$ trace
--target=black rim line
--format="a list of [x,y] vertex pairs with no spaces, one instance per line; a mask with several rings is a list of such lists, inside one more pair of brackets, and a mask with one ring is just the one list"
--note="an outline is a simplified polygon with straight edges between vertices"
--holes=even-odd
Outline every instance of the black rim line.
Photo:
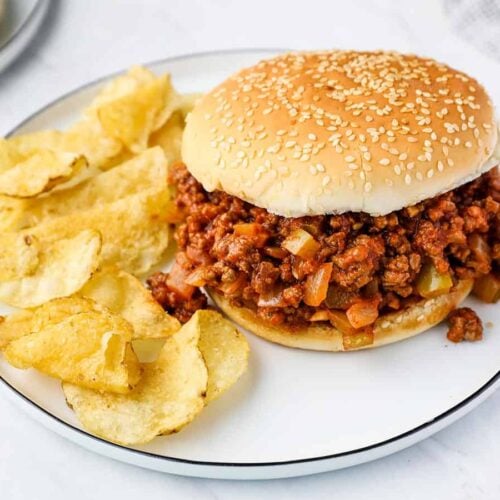
[[[165,456],[116,444],[89,433],[68,423],[45,409],[30,399],[8,382],[0,374],[0,380],[6,388],[22,399],[25,403],[37,409],[50,419],[81,435],[88,440],[97,442],[104,446],[126,451],[138,455],[158,460],[201,466],[248,468],[281,466],[313,462],[318,462],[362,453],[382,447],[403,439],[419,432],[437,423],[465,407],[497,382],[500,378],[500,369],[491,379],[469,396],[449,409],[430,420],[412,429],[383,441],[357,449],[323,456],[273,462],[260,462],[252,463],[199,461]],[[205,57],[217,55],[258,52],[270,53],[283,51],[288,49],[252,48],[243,48],[200,52],[165,58],[145,63],[144,66],[153,66],[157,64],[172,62],[198,57]],[[70,91],[50,102],[23,120],[6,135],[6,138],[14,134],[27,123],[54,105],[76,93],[89,87],[113,77],[125,71],[121,70],[94,80]]]
[[126,452],[158,460],[201,466],[247,468],[282,466],[323,461],[359,454],[383,447],[417,433],[437,423],[455,413],[466,406],[492,386],[500,379],[500,370],[490,380],[468,397],[449,409],[432,419],[412,429],[383,441],[352,450],[323,456],[272,462],[223,462],[201,461],[166,456],[142,450],[131,448],[111,442],[91,434],[84,430],[74,426],[48,411],[30,399],[8,382],[0,375],[0,380],[6,388],[21,398],[25,403],[34,407],[51,419],[73,431],[81,435],[88,440],[97,442],[104,446],[122,450]]

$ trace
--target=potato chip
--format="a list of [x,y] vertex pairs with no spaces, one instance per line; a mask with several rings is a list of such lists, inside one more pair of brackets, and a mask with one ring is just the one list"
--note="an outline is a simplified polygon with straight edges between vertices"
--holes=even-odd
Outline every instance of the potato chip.
[[81,297],[67,297],[54,299],[36,308],[18,311],[4,318],[0,322],[0,350],[2,350],[10,341],[40,330],[51,324],[57,323],[70,316],[84,312],[97,311],[101,311],[105,309],[90,299]]
[[107,135],[118,140],[131,151],[137,153],[146,149],[149,135],[167,120],[174,109],[168,104],[172,94],[172,89],[169,76],[164,75],[153,82],[141,87],[134,92],[123,96],[115,100],[103,103],[97,110],[97,115],[104,130]]
[[99,232],[102,236],[101,264],[114,264],[134,274],[144,273],[160,261],[168,245],[169,238],[168,227],[163,214],[170,203],[168,191],[162,191],[159,185],[158,188],[147,190],[138,194],[125,197],[115,202],[47,220],[27,230],[31,234],[48,241],[56,241],[62,238],[70,238],[84,229],[92,229]]
[[101,247],[101,237],[97,231],[83,231],[70,238],[56,240],[49,244],[42,242],[39,257],[39,263],[35,271],[28,276],[20,276],[0,283],[0,300],[14,307],[35,307],[53,298],[70,295],[79,290],[88,280],[99,264],[99,254]]
[[174,335],[168,338],[156,362],[143,365],[143,374],[137,386],[127,395],[102,394],[67,383],[62,385],[68,405],[73,409],[85,429],[94,434],[116,443],[131,445],[150,442],[156,436],[175,432],[190,422],[203,409],[205,392],[207,385],[207,370],[197,345],[199,338],[199,330],[188,323]]
[[181,111],[175,111],[164,125],[150,136],[149,141],[149,146],[160,146],[164,152],[168,165],[181,160],[181,150],[182,136],[185,124]]
[[[39,131],[12,137],[6,142],[23,155],[29,156],[41,149],[46,149],[59,152],[71,153],[85,156],[90,166],[94,168],[99,168],[111,158],[119,154],[123,147],[120,142],[106,135],[98,119],[94,118],[85,118],[77,122],[64,132],[55,130]],[[0,143],[0,156],[2,147]]]
[[88,166],[86,159],[82,156],[78,156],[72,153],[56,152],[49,150],[39,150],[27,158],[22,160],[0,174],[0,194],[22,197],[30,197],[52,189],[56,185],[66,182],[77,174],[84,168]]
[[80,291],[80,295],[91,298],[96,302],[108,308],[112,313],[120,315],[131,324],[134,330],[133,339],[154,339],[168,337],[180,329],[180,324],[176,318],[168,315],[139,280],[130,274],[115,268],[108,268],[96,272]]
[[129,69],[127,73],[114,78],[103,86],[86,111],[86,113],[92,115],[93,111],[104,104],[115,100],[132,93],[142,86],[155,82],[156,75],[146,68],[142,66],[134,66]]
[[9,170],[18,163],[22,161],[25,157],[6,139],[0,138],[0,175]]
[[39,260],[40,246],[38,240],[34,237],[28,234],[25,235],[13,233],[5,233],[0,236],[0,281],[6,281],[33,274],[39,265]]
[[120,141],[109,135],[105,132],[97,118],[93,119],[84,119],[78,122],[71,127],[64,133],[61,146],[62,150],[81,154],[85,156],[92,167],[96,168],[100,168],[112,158],[119,154],[122,150],[123,146]]
[[121,151],[116,155],[102,162],[99,166],[101,171],[106,171],[114,168],[121,165],[126,162],[136,158],[135,154],[126,149],[121,149]]
[[195,323],[200,333],[198,345],[208,370],[208,380],[206,402],[210,402],[231,387],[246,370],[248,362],[249,348],[246,337],[218,312],[211,310],[198,310],[189,321]]
[[20,310],[6,317],[0,316],[0,351],[2,351],[11,341],[21,337],[33,331],[33,312],[30,310]]
[[156,361],[166,341],[166,338],[149,338],[145,339],[138,339],[132,340],[132,347],[137,357],[141,363],[151,363]]
[[13,366],[24,369],[31,367],[56,378],[100,391],[110,391],[123,394],[128,392],[139,380],[141,371],[139,363],[130,345],[132,334],[132,327],[120,317],[103,312],[91,311],[72,315],[54,323],[50,323],[41,329],[10,342],[3,351],[6,358]]
[[80,297],[72,296],[70,297],[64,297],[53,299],[32,310],[32,319],[31,332],[39,331],[49,325],[57,323],[71,316],[86,312],[101,312],[106,310],[91,299]]
[[24,214],[18,223],[24,227],[31,227],[53,217],[61,216],[88,209],[90,207],[96,208],[105,204],[119,200],[131,194],[138,193],[147,189],[157,189],[164,185],[167,174],[167,170],[165,157],[160,148],[151,148],[136,157],[109,171],[95,176],[73,187],[54,191],[48,196],[28,200],[24,207]]
[[24,157],[30,156],[35,152],[41,149],[46,149],[54,151],[64,151],[63,145],[64,139],[64,133],[57,130],[43,130],[15,136],[9,137],[6,141],[8,145]]
[[13,231],[22,226],[24,215],[25,215],[26,205],[29,199],[16,198],[0,195],[0,231],[3,232]]

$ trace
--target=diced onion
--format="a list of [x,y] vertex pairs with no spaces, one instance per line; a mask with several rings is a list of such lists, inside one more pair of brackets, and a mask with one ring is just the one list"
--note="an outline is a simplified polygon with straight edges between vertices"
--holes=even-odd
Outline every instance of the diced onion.
[[439,273],[434,265],[430,263],[426,263],[422,268],[416,282],[416,289],[421,296],[425,298],[432,298],[448,292],[454,284],[449,273]]
[[176,261],[173,266],[168,275],[166,283],[168,287],[185,300],[189,300],[192,296],[195,290],[195,287],[186,283],[186,279],[189,273]]
[[257,305],[260,307],[286,307],[286,303],[283,297],[283,287],[274,287],[272,290],[265,294],[260,294]]
[[313,322],[322,321],[329,321],[330,318],[329,313],[327,310],[318,310],[313,313],[313,314],[309,319],[309,321]]
[[279,247],[266,247],[265,249],[264,247],[264,252],[269,256],[273,258],[279,259],[283,259],[288,255],[287,251]]
[[192,272],[186,277],[185,282],[190,285],[196,287],[201,287],[205,285],[206,283],[206,269],[202,267],[199,267]]
[[375,298],[375,299],[364,300],[355,303],[348,308],[346,312],[347,317],[352,326],[357,329],[367,326],[375,322],[379,315],[378,310],[379,300]]
[[257,248],[260,248],[264,246],[269,237],[269,233],[265,231],[261,224],[253,222],[255,223],[241,223],[233,225],[234,233],[238,235],[242,235],[251,238]]
[[475,281],[473,291],[476,296],[483,301],[489,303],[497,303],[500,299],[500,277],[495,275],[493,273],[486,275],[479,278]]
[[353,335],[357,333],[357,330],[352,326],[347,317],[345,312],[336,310],[328,310],[330,321],[332,325],[344,334]]
[[241,287],[245,285],[246,279],[245,275],[241,272],[234,281],[221,283],[218,287],[224,294],[228,295],[232,295],[236,293]]
[[289,251],[292,254],[304,258],[312,258],[320,248],[320,245],[311,234],[304,230],[299,228],[294,230],[282,243],[282,247]]
[[308,276],[306,280],[304,292],[304,301],[307,305],[315,307],[319,306],[325,299],[327,295],[329,283],[333,268],[333,264],[331,262],[322,264],[314,274]]

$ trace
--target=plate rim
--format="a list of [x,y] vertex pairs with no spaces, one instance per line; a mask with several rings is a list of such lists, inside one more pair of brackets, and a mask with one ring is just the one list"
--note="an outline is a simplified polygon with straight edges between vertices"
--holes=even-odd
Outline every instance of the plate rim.
[[[39,411],[51,420],[86,439],[122,452],[156,460],[207,467],[226,467],[239,469],[283,466],[310,463],[316,463],[366,453],[403,440],[435,425],[468,406],[476,399],[500,380],[500,368],[496,374],[470,395],[430,420],[404,432],[381,441],[355,449],[325,455],[287,460],[264,462],[225,462],[197,460],[167,456],[118,444],[92,434],[65,421],[33,401],[10,383],[0,373],[0,381],[4,387],[27,404]],[[197,52],[192,52],[146,62],[141,64],[148,67],[160,64],[202,57],[246,54],[255,52],[268,53],[278,53],[293,49],[261,47],[244,47],[246,48],[212,50]],[[126,71],[126,68],[97,78],[78,86],[50,101],[26,117],[9,131],[4,137],[11,137],[25,125],[51,107],[65,99],[96,84],[103,82]]]

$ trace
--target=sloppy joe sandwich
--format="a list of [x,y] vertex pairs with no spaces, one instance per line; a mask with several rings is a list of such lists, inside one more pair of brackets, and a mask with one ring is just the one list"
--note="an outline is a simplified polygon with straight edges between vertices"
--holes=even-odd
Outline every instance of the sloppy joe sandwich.
[[434,60],[391,52],[334,51],[283,54],[236,73],[203,97],[188,117],[182,144],[183,163],[173,166],[170,176],[177,189],[176,204],[186,218],[175,233],[180,251],[169,275],[156,275],[149,281],[156,299],[183,319],[206,302],[198,287],[204,287],[226,314],[247,329],[271,341],[293,347],[337,351],[380,346],[418,334],[443,320],[469,293],[475,280],[481,278],[483,294],[492,301],[498,298],[500,283],[497,273],[500,260],[499,223],[500,180],[498,171],[497,130],[493,106],[484,88],[475,79]]

